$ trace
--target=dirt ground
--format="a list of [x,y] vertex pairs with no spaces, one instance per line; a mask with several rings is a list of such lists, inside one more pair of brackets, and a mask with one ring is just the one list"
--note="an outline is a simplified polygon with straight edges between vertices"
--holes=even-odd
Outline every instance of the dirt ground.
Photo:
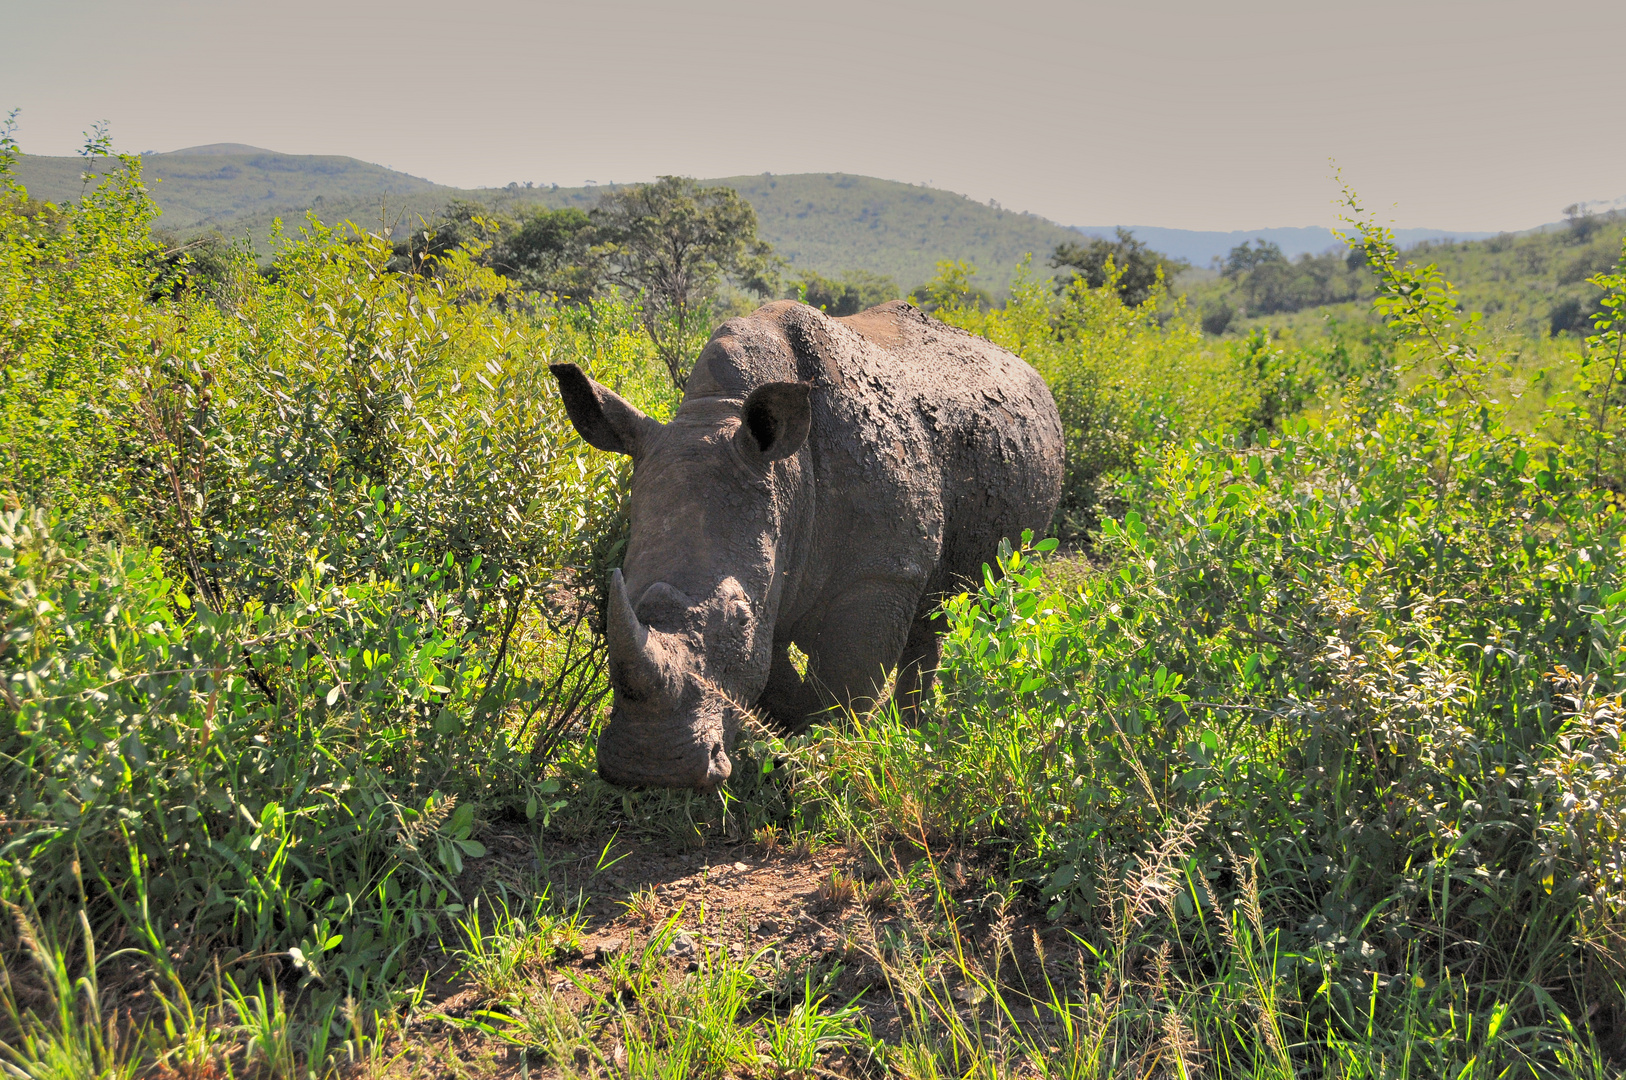
[[[873,855],[834,846],[814,850],[768,849],[755,843],[678,852],[634,840],[533,847],[531,839],[511,834],[487,837],[491,852],[482,870],[487,891],[499,880],[518,886],[545,878],[558,896],[583,897],[584,915],[579,952],[560,957],[547,973],[555,991],[586,1004],[581,990],[620,951],[636,955],[655,933],[671,935],[665,955],[671,977],[695,970],[703,953],[724,946],[735,959],[758,955],[779,969],[796,973],[797,987],[809,968],[828,980],[825,991],[837,1006],[856,998],[875,1036],[891,1043],[902,1030],[876,944],[921,925],[906,908],[920,912],[928,896],[904,897],[895,888],[904,860],[890,856],[885,870]],[[414,1048],[401,1062],[403,1075],[551,1076],[556,1070],[493,1039],[461,1030],[456,1022],[484,1007],[474,987],[454,981],[434,984],[407,1039]],[[1056,978],[1058,964],[1042,965],[1034,943],[1067,941],[1064,928],[1046,922],[1039,911],[1000,908],[971,870],[950,856],[939,869],[951,892],[955,918],[969,950],[985,952],[990,938],[1006,942],[1010,958],[1007,980],[1016,987],[1042,985],[1046,973]],[[822,1062],[824,1075],[869,1076],[875,1071],[867,1062],[836,1054]]]

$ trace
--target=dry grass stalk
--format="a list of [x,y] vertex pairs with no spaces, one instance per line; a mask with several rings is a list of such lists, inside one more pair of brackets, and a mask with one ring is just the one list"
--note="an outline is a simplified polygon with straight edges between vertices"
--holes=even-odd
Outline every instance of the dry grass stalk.
[[897,891],[895,886],[890,879],[883,879],[873,883],[866,892],[864,898],[865,907],[873,911],[884,911],[893,907]]
[[1171,1072],[1182,1078],[1200,1076],[1203,1070],[1202,1051],[1198,1039],[1184,1017],[1172,1007],[1162,1014],[1159,1047]]
[[829,877],[819,885],[815,895],[820,903],[839,908],[849,905],[858,897],[860,889],[859,884],[855,879],[839,870],[831,871]]

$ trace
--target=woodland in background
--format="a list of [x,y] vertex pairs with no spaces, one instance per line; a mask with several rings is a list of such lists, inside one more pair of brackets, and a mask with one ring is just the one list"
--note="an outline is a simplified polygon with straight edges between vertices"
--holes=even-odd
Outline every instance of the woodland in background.
[[[1560,277],[1587,259],[1585,326],[1529,333],[1465,307],[1439,267],[1409,261],[1348,192],[1350,250],[1326,281],[1351,281],[1371,314],[1207,332],[1207,301],[1172,294],[1166,264],[1138,277],[1131,236],[1054,257],[1063,280],[1025,265],[1007,304],[989,305],[967,264],[948,264],[914,295],[938,317],[1015,350],[1046,376],[1063,415],[1069,463],[1054,536],[1003,549],[983,580],[946,603],[942,690],[917,728],[884,711],[822,725],[792,741],[750,731],[722,798],[610,789],[591,770],[606,691],[597,591],[625,547],[625,463],[579,443],[545,367],[568,358],[657,418],[676,407],[686,358],[732,305],[785,290],[739,199],[671,177],[599,210],[503,221],[455,211],[407,239],[307,224],[262,272],[245,250],[160,243],[135,157],[72,203],[38,204],[10,178],[10,136],[0,146],[0,414],[6,442],[0,522],[0,899],[0,1060],[17,1076],[316,1075],[377,1069],[422,1004],[414,964],[489,974],[469,1026],[567,1075],[806,1075],[841,1047],[898,1076],[1620,1076],[1626,1060],[1626,776],[1620,678],[1626,634],[1620,495],[1625,479],[1622,241],[1609,228],[1424,252],[1472,269],[1540,250]],[[902,1030],[883,1041],[808,982],[790,996],[759,966],[708,959],[667,988],[605,982],[582,1013],[561,1014],[551,986],[580,914],[567,895],[479,896],[470,873],[496,827],[538,838],[639,833],[677,844],[839,844],[871,854],[906,912],[873,948]],[[999,936],[974,940],[949,884],[963,858],[992,912],[1040,912],[1057,931],[1037,982],[1018,982]],[[1227,303],[1254,303],[1297,271],[1250,244],[1213,289]],[[885,280],[805,276],[794,291],[837,311],[897,291]],[[1501,311],[1533,311],[1552,297],[1521,295]],[[659,237],[700,237],[676,260]]]

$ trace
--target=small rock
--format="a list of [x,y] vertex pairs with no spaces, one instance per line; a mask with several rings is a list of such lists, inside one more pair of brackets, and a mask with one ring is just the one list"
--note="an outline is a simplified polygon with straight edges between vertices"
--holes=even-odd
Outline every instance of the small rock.
[[748,868],[746,864],[742,862],[737,862],[733,864],[734,871],[745,872]]
[[622,951],[625,946],[625,939],[609,939],[598,944],[593,952],[593,962],[597,964],[603,964]]
[[769,936],[775,934],[779,931],[779,925],[774,919],[763,919],[756,925],[756,932],[764,936]]
[[679,933],[673,939],[666,950],[664,955],[668,957],[685,956],[691,956],[696,952],[696,947],[692,938],[685,933]]

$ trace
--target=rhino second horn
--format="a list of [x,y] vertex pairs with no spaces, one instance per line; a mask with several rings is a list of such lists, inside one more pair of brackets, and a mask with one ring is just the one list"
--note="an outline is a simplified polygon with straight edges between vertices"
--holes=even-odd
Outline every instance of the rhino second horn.
[[613,672],[623,690],[638,699],[648,699],[665,687],[665,677],[647,627],[640,622],[628,598],[621,569],[614,569],[611,576],[609,604],[606,622],[608,650]]

